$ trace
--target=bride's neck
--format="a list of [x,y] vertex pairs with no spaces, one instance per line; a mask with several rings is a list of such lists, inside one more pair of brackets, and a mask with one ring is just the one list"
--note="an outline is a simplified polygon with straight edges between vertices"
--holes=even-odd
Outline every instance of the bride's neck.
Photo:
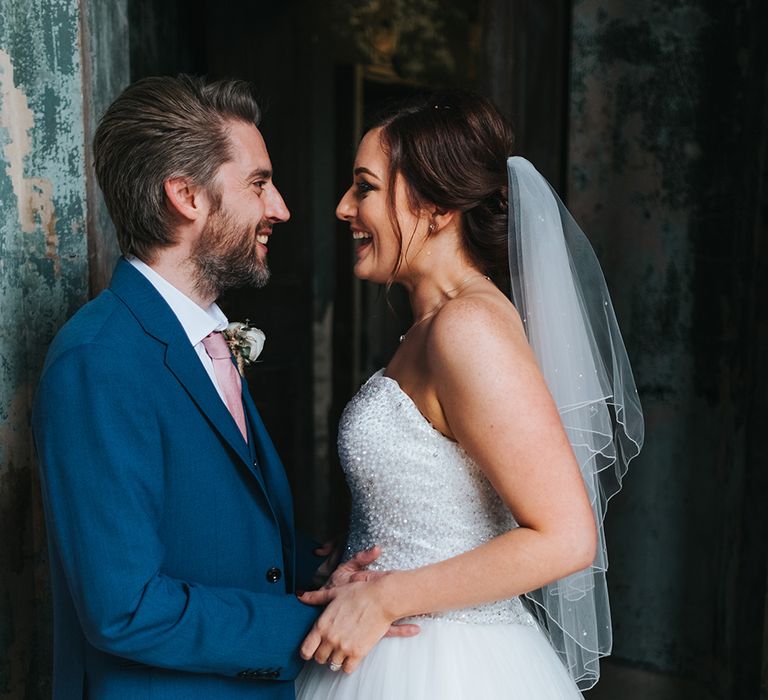
[[418,320],[436,311],[448,300],[456,297],[472,286],[473,282],[483,278],[484,274],[474,266],[466,263],[443,269],[439,268],[432,272],[414,276],[403,283],[408,291],[413,319]]

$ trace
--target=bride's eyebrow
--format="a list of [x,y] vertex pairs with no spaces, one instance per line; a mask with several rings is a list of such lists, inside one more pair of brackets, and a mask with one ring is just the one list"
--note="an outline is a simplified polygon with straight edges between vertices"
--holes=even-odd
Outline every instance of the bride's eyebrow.
[[367,168],[363,167],[359,167],[354,169],[354,175],[367,174],[376,179],[379,180],[381,179],[377,175]]

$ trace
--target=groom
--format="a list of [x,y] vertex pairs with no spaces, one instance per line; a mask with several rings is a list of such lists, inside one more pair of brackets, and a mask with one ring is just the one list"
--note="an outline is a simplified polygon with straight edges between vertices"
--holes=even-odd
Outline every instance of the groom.
[[258,125],[260,114],[249,84],[232,80],[209,83],[182,76],[144,79],[126,89],[102,117],[94,142],[96,170],[124,255],[116,267],[110,288],[82,309],[63,327],[50,348],[36,399],[33,422],[49,539],[55,619],[54,698],[136,700],[144,698],[294,698],[293,681],[303,663],[296,651],[319,612],[295,599],[295,588],[306,587],[319,562],[295,535],[290,491],[283,468],[221,334],[228,322],[214,301],[224,289],[243,285],[262,286],[268,281],[267,248],[274,224],[288,220],[290,214],[272,179],[272,166]]

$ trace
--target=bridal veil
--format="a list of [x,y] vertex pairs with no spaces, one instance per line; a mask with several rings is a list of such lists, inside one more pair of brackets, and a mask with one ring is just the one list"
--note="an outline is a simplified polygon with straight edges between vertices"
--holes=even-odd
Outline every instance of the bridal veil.
[[598,551],[592,566],[526,594],[529,606],[581,690],[591,688],[599,678],[599,658],[610,653],[613,641],[606,581],[607,559],[603,524],[608,500],[619,491],[629,461],[638,454],[643,442],[644,425],[636,387],[602,271],[587,238],[549,184],[526,159],[512,156],[507,162],[509,191],[509,253],[512,299],[524,323],[527,336],[556,405],[581,470],[598,528]]

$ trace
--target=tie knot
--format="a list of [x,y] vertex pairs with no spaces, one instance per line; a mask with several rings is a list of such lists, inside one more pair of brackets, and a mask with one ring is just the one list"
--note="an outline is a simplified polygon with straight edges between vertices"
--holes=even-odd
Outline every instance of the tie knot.
[[204,338],[202,342],[208,355],[214,360],[221,360],[225,359],[229,360],[231,356],[230,350],[226,340],[221,332],[215,331]]

